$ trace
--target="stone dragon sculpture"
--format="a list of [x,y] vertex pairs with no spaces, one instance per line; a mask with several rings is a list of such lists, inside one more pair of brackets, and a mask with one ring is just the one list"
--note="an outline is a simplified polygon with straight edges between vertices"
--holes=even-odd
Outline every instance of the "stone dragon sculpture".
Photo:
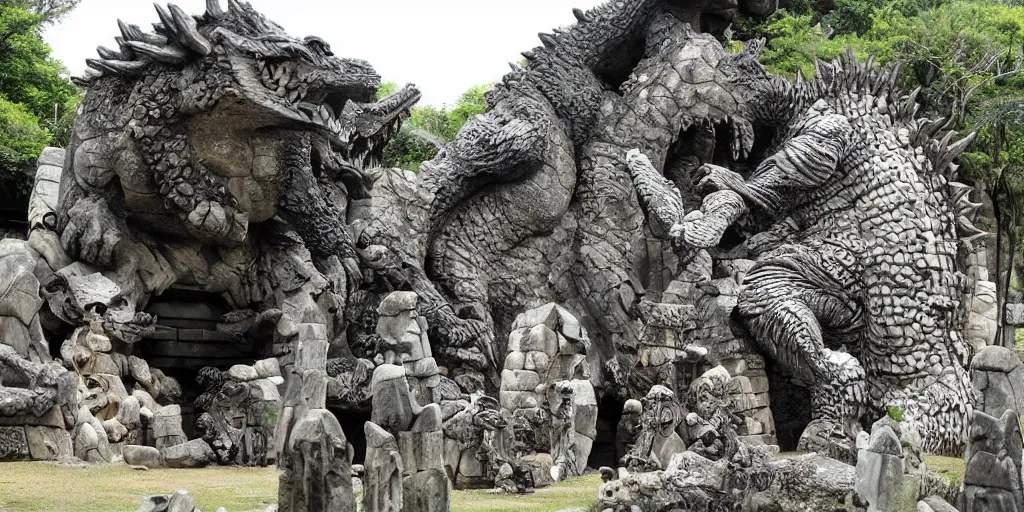
[[[318,37],[293,38],[246,3],[230,0],[226,10],[215,0],[209,0],[205,14],[193,17],[174,5],[156,7],[160,21],[151,33],[119,20],[118,50],[98,48],[100,58],[86,61],[90,69],[77,82],[87,89],[67,153],[54,228],[70,257],[116,273],[126,296],[140,304],[174,284],[225,294],[234,308],[255,308],[282,302],[279,290],[292,291],[305,282],[321,280],[313,294],[329,287],[341,298],[360,277],[353,241],[345,228],[347,201],[367,194],[364,168],[377,166],[385,144],[420,94],[412,85],[376,102],[380,78],[367,62],[336,57],[327,43]],[[300,309],[285,312],[300,320],[304,313]]]
[[957,182],[954,160],[973,139],[973,134],[952,143],[957,134],[948,130],[944,120],[918,116],[917,92],[907,95],[895,84],[899,66],[857,62],[851,51],[830,63],[819,62],[814,79],[791,82],[771,75],[753,61],[741,70],[754,93],[747,105],[751,118],[767,133],[776,134],[768,150],[749,176],[709,164],[702,185],[715,190],[704,201],[719,206],[695,215],[684,212],[678,192],[644,156],[632,153],[630,169],[651,224],[667,227],[660,236],[689,239],[687,221],[701,216],[708,225],[727,226],[749,209],[749,218],[770,218],[769,226],[746,240],[746,247],[758,261],[745,277],[738,305],[738,315],[762,348],[784,372],[809,386],[813,419],[800,439],[801,450],[846,449],[863,422],[875,419],[891,406],[903,406],[905,417],[918,421],[924,434],[926,452],[958,453],[964,441],[964,420],[973,400],[966,367],[971,349],[963,337],[973,285],[961,270],[981,233],[970,221],[978,206],[966,200],[970,188]]
[[[636,354],[640,325],[634,310],[643,297],[648,263],[643,216],[629,182],[625,151],[641,145],[659,160],[668,159],[684,131],[718,125],[735,134],[733,146],[738,158],[749,151],[753,138],[729,78],[715,68],[728,57],[714,38],[689,28],[732,17],[738,6],[728,2],[697,6],[683,1],[633,0],[608,3],[587,12],[576,10],[577,24],[540,37],[544,45],[524,54],[526,67],[516,66],[487,96],[488,112],[470,119],[454,140],[407,180],[393,173],[376,181],[370,205],[355,228],[364,259],[390,287],[410,287],[418,292],[440,356],[454,366],[466,365],[496,376],[501,364],[492,354],[504,352],[494,333],[507,331],[519,311],[557,300],[582,313],[605,361],[620,351]],[[738,7],[755,11],[767,7],[753,2]]]

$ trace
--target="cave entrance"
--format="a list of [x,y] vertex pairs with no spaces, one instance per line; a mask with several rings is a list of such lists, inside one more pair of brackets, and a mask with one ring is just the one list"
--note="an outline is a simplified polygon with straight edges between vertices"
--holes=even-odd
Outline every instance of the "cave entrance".
[[622,415],[624,401],[614,397],[607,396],[600,399],[598,407],[598,415],[596,425],[596,437],[588,461],[588,467],[596,469],[604,466],[616,467],[619,456],[616,452],[617,440],[617,427]]
[[811,420],[811,399],[809,390],[804,386],[794,381],[780,372],[777,366],[768,360],[766,370],[769,382],[770,408],[774,419],[777,441],[781,452],[789,452],[796,451],[800,437]]
[[152,298],[144,311],[157,317],[155,332],[137,344],[140,356],[154,369],[158,369],[178,381],[182,389],[182,395],[178,401],[182,415],[182,428],[190,440],[198,436],[194,424],[196,414],[193,403],[202,391],[196,379],[200,369],[209,366],[224,371],[237,364],[252,365],[257,361],[270,356],[270,344],[249,339],[241,339],[231,334],[219,331],[217,327],[223,316],[232,309],[221,295],[192,290],[171,288],[161,295]]
[[370,411],[355,411],[347,409],[333,408],[328,403],[328,408],[335,416],[338,420],[347,440],[353,447],[354,451],[353,464],[363,464],[365,460],[366,450],[366,439],[364,429],[365,423],[370,422],[371,416]]

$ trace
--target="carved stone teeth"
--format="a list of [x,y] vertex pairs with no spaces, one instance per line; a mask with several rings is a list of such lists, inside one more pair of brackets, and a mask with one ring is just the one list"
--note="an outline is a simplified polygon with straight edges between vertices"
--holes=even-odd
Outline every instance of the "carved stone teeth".
[[285,98],[288,92],[283,86],[278,88],[275,92],[276,95],[281,98]]
[[288,100],[293,103],[297,102],[299,98],[299,92],[296,90],[292,90],[292,91],[288,93]]
[[312,122],[315,118],[315,107],[308,104],[303,104],[298,106],[298,112],[307,119],[307,121]]
[[332,119],[333,116],[331,115],[330,111],[326,105],[321,105],[319,108],[319,113],[321,117],[325,122]]

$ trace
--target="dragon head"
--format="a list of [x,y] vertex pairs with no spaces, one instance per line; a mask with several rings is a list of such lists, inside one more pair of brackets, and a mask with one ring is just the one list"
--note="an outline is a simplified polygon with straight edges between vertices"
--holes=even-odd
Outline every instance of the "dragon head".
[[744,116],[748,122],[765,126],[778,126],[784,124],[792,117],[792,84],[787,80],[772,74],[760,63],[760,56],[765,47],[765,39],[756,39],[743,43],[742,51],[730,54],[719,64],[719,71],[726,76],[729,84],[734,91],[734,95],[740,97]]
[[170,69],[179,75],[176,85],[181,97],[179,112],[183,114],[211,113],[213,118],[231,122],[220,126],[242,125],[254,129],[273,126],[290,126],[310,130],[322,135],[346,162],[357,170],[379,163],[385,142],[399,129],[402,119],[421,95],[415,86],[409,85],[380,101],[376,100],[381,78],[366,61],[337,57],[327,42],[318,37],[294,38],[247,3],[229,0],[226,11],[216,0],[208,0],[206,13],[190,17],[177,5],[155,6],[161,22],[153,24],[155,32],[148,32],[119,20],[122,37],[117,38],[120,50],[98,47],[99,59],[89,59],[86,74],[75,81],[88,88],[105,77],[141,77]]

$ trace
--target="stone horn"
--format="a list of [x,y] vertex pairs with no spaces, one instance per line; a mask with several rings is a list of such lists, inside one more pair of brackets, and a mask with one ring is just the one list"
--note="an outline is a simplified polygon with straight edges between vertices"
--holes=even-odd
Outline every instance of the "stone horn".
[[213,18],[221,18],[225,13],[220,4],[220,0],[207,0],[206,5],[206,10],[207,14]]
[[178,38],[183,45],[199,54],[204,56],[209,54],[212,50],[212,45],[208,39],[199,32],[195,19],[186,13],[178,6],[174,4],[168,4],[172,20],[177,29]]

